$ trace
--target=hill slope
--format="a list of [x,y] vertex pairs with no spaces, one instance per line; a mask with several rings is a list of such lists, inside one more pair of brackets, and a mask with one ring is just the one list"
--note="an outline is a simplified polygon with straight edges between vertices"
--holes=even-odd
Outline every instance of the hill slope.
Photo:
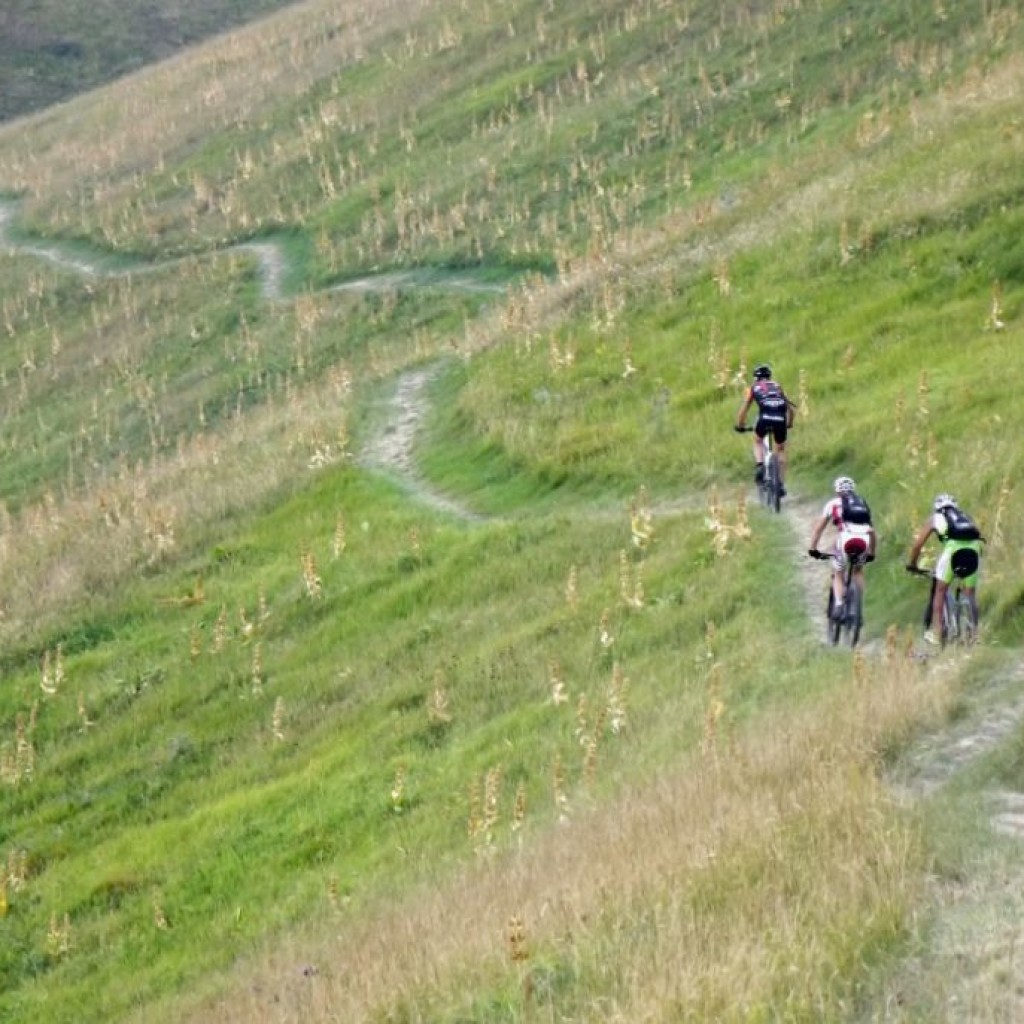
[[[394,0],[380,4],[307,2],[0,132],[0,187],[8,191],[2,278],[0,522],[1,1014],[13,1020],[169,1020],[872,1019],[898,989],[905,1019],[935,1019],[946,998],[968,999],[995,1019],[1015,1000],[1012,984],[959,985],[942,948],[941,897],[972,869],[1017,877],[1020,853],[989,835],[983,794],[1019,788],[1015,741],[916,810],[895,799],[882,773],[920,733],[1012,688],[1021,620],[1018,424],[1011,382],[1021,369],[1020,17],[1011,3],[955,11],[907,0],[856,13],[839,4],[672,5],[611,0],[568,11],[538,1],[482,5]],[[786,520],[749,507],[750,452],[730,430],[750,365],[766,358],[800,404],[789,489],[805,504],[823,501],[837,472],[853,473],[876,509],[882,549],[869,581],[867,654],[824,649],[794,564],[805,544]],[[981,516],[989,541],[984,589],[985,643],[969,657],[922,658],[913,638],[923,595],[900,566],[933,492],[949,488]],[[420,381],[420,412],[401,407],[409,380]],[[401,460],[382,459],[387,434],[400,435]],[[908,964],[936,985],[907,986]]]
[[229,0],[181,0],[172,4],[135,0],[116,3],[100,0],[87,6],[44,0],[9,0],[0,11],[0,121],[22,117],[114,80],[155,61],[164,59],[202,40],[242,25],[280,8],[288,0],[249,0],[245,4]]

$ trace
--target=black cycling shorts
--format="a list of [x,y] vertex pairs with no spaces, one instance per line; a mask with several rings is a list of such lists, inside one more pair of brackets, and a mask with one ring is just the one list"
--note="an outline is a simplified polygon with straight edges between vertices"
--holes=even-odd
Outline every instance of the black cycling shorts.
[[787,441],[788,429],[785,420],[781,421],[759,418],[756,423],[754,429],[755,434],[762,439],[770,432],[772,433],[776,444],[783,444]]
[[960,548],[952,553],[950,563],[954,577],[961,579],[966,579],[974,575],[978,570],[980,560],[977,551],[967,548]]

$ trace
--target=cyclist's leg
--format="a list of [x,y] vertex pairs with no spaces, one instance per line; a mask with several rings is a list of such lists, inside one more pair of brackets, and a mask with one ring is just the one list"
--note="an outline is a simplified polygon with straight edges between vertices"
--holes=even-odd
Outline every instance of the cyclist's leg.
[[934,574],[931,578],[931,582],[928,600],[925,609],[923,617],[923,626],[926,631],[930,630],[933,620],[933,612],[936,584]]
[[775,442],[779,484],[784,490],[784,486],[786,477],[787,455],[786,445],[788,436],[788,432],[784,423],[773,425],[773,430]]
[[932,610],[932,630],[938,630],[940,636],[944,633],[946,622],[945,616],[946,612],[946,596],[948,589],[948,584],[943,580],[936,578],[934,592]]
[[944,616],[946,607],[947,591],[953,579],[952,556],[956,542],[946,541],[934,568],[934,586],[932,608],[931,630],[941,638],[945,631],[946,623]]
[[762,420],[759,418],[754,427],[753,438],[753,451],[759,482],[763,475],[765,452],[764,437],[766,430]]
[[845,584],[844,577],[846,564],[844,556],[837,540],[832,553],[831,561],[832,575],[833,607],[837,608],[843,604],[845,593]]

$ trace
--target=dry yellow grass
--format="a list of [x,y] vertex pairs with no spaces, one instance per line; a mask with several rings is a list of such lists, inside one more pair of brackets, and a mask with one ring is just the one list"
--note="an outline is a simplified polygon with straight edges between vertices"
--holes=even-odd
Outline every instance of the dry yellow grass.
[[[242,31],[227,34],[131,76],[126,85],[123,81],[71,102],[83,131],[69,134],[63,122],[44,115],[29,120],[31,132],[20,123],[0,129],[4,157],[0,160],[0,177],[7,186],[34,196],[78,194],[82,181],[91,181],[92,199],[109,202],[123,185],[105,185],[106,178],[116,179],[124,168],[160,168],[169,152],[187,147],[191,141],[257,116],[269,103],[279,104],[285,96],[297,96],[336,68],[357,60],[376,39],[430,6],[422,0],[388,0],[370,5],[358,0],[310,0],[290,7]],[[202,182],[195,181],[197,201],[202,200]],[[239,154],[240,173],[245,173],[245,154]]]
[[[377,1021],[401,1002],[404,1020],[430,1019],[486,990],[522,993],[524,1016],[546,1010],[552,975],[560,969],[576,980],[561,995],[557,1019],[660,1021],[671,1006],[681,1019],[741,1020],[756,1008],[827,1006],[832,957],[864,957],[873,939],[885,942],[907,922],[920,864],[914,831],[893,804],[877,774],[879,750],[908,729],[944,714],[950,683],[905,658],[894,643],[822,706],[759,726],[755,734],[718,738],[713,755],[697,756],[607,807],[583,811],[519,848],[476,859],[455,876],[429,880],[410,898],[337,916],[303,945],[289,939],[228,980],[225,997],[195,1008],[187,1018],[195,1023]],[[493,790],[496,770],[474,782],[471,827],[488,834],[488,789]]]
[[[213,430],[201,425],[190,437],[181,437],[173,451],[155,445],[148,460],[129,465],[125,460],[108,473],[90,471],[59,495],[48,492],[39,500],[13,512],[0,502],[0,636],[24,635],[27,630],[44,628],[65,610],[142,567],[162,564],[183,543],[275,490],[327,464],[338,464],[348,458],[346,420],[351,400],[351,367],[338,365],[308,384],[298,381],[270,395],[266,404],[236,413]],[[413,340],[412,348],[373,358],[359,369],[362,381],[386,375],[423,352],[423,338]],[[333,547],[340,554],[345,538],[340,523]]]
[[[894,659],[876,673],[862,660],[837,704],[749,737],[729,737],[719,665],[710,674],[704,755],[607,809],[587,809],[587,794],[574,794],[571,817],[561,761],[552,766],[553,795],[564,826],[514,853],[502,852],[497,836],[501,767],[474,782],[470,831],[477,849],[488,852],[456,879],[441,878],[397,906],[353,910],[340,935],[282,947],[254,967],[259,990],[243,977],[222,1005],[197,1011],[196,1020],[366,1020],[403,998],[424,1014],[504,984],[535,1008],[552,994],[541,985],[549,964],[568,965],[574,981],[562,995],[568,1013],[595,1020],[664,1018],[670,1007],[709,1019],[743,1015],[748,1008],[828,999],[812,987],[831,970],[836,939],[855,957],[872,928],[898,927],[916,879],[914,839],[875,778],[875,754],[888,735],[942,706],[943,689]],[[17,630],[84,599],[100,571],[113,579],[137,563],[160,561],[192,530],[346,450],[344,430],[311,388],[243,418],[214,441],[202,434],[174,457],[164,456],[61,500],[50,496],[6,525],[2,535],[25,540],[0,556],[0,583],[18,606]],[[281,96],[281,82],[259,77],[263,66],[286,70],[291,88],[321,71],[303,48],[340,25],[337,48],[315,46],[325,60],[355,58],[367,32],[430,3],[310,5],[281,17],[267,33],[219,42],[197,53],[199,87],[180,124],[161,119],[163,71],[140,76],[134,94],[96,109],[87,146],[37,132],[38,152],[7,147],[0,175],[32,187],[40,199],[67,193],[83,177],[100,182],[91,198],[116,210],[130,184],[116,184],[103,196],[103,170],[133,160],[161,162],[160,146],[181,145],[185,131],[213,132],[251,115],[262,90]],[[585,194],[574,214],[601,227],[586,252],[559,251],[557,283],[532,283],[452,348],[466,354],[512,332],[530,341],[574,302],[591,304],[596,326],[610,332],[641,279],[671,281],[695,232],[717,219],[728,229],[703,257],[714,269],[723,299],[739,287],[729,256],[780,231],[783,223],[841,218],[844,255],[853,252],[845,207],[865,184],[823,152],[787,173],[815,178],[788,205],[771,202],[785,192],[777,178],[745,201],[740,220],[711,203],[667,218],[654,230],[615,232]],[[624,720],[625,678],[613,677],[612,696],[592,714],[586,694],[576,695],[584,780],[594,781],[605,724]],[[908,127],[885,111],[861,123],[853,140],[869,171],[871,147]],[[942,188],[967,188],[971,182],[941,182],[930,192],[909,182],[892,200],[901,215],[947,201]],[[317,303],[306,297],[295,306],[294,365],[301,375],[309,360],[308,333],[316,328]],[[750,536],[742,498],[732,525],[714,500],[710,523],[724,555],[732,541]],[[31,729],[19,728],[3,779],[21,779],[32,772]],[[644,605],[642,572],[622,553],[619,594],[629,608]],[[211,184],[196,172],[189,180],[196,211],[228,216]],[[73,357],[55,333],[48,352],[26,353],[50,373]],[[653,537],[641,500],[631,516],[633,544],[642,551]],[[551,368],[561,373],[574,365],[575,350],[551,337]],[[301,571],[311,598],[322,591],[315,558],[306,550]],[[275,740],[287,735],[286,706],[278,697],[270,727]],[[406,781],[399,768],[390,793],[395,813],[404,807]],[[253,644],[252,688],[263,686],[262,648]],[[581,64],[575,75],[584,102],[589,102],[592,74]],[[607,611],[600,623],[601,646],[612,649],[615,639]],[[626,341],[622,376],[642,374]],[[912,125],[926,146],[928,112],[917,111]],[[715,352],[711,362],[725,387],[730,363]],[[124,286],[124,320],[136,319],[135,296]],[[561,704],[565,683],[552,667],[552,701]],[[933,434],[913,443],[931,467]],[[578,583],[572,570],[565,600],[575,610]],[[444,722],[448,703],[439,690],[432,709]],[[250,174],[250,154],[239,153],[238,175]],[[521,829],[526,813],[518,792],[514,820]],[[345,550],[340,519],[332,552]],[[1003,138],[1004,152],[1019,144],[1018,133]],[[421,537],[413,531],[409,544],[418,559]],[[292,47],[283,61],[266,48]],[[967,95],[957,117],[973,116]],[[388,358],[393,367],[409,357],[408,350]],[[109,242],[118,227],[100,221]]]

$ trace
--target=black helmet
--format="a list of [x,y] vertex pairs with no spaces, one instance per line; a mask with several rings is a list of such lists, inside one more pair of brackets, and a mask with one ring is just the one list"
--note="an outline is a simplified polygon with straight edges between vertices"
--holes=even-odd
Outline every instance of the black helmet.
[[772,368],[767,364],[760,364],[753,369],[753,377],[758,380],[769,380],[772,376]]

